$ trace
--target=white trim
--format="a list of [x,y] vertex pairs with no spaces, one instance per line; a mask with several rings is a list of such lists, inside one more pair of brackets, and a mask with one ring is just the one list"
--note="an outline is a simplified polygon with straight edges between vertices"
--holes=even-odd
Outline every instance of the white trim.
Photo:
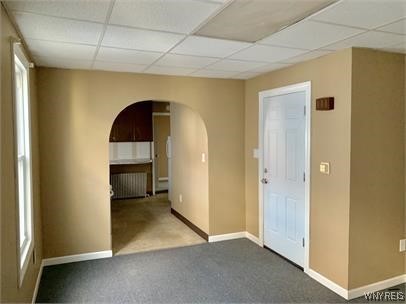
[[36,303],[36,300],[40,283],[42,275],[44,265],[43,261],[41,261],[40,268],[38,273],[34,290],[31,303]]
[[241,231],[241,232],[230,233],[226,234],[216,235],[209,236],[208,241],[209,242],[215,242],[229,240],[237,239],[246,237],[246,233],[245,231]]
[[363,296],[364,296],[365,293],[371,293],[382,290],[401,284],[406,283],[406,274],[405,274],[378,282],[363,286],[358,288],[352,289],[348,291],[348,298],[349,300]]
[[106,258],[112,257],[112,250],[108,250],[104,251],[94,252],[80,254],[65,256],[57,257],[53,258],[43,259],[42,264],[43,262],[43,266],[47,266],[76,262],[90,260]]
[[167,181],[170,179],[167,177],[160,177],[159,176],[158,181]]
[[261,242],[261,240],[257,237],[247,231],[245,233],[245,237],[256,244],[261,247],[263,247],[263,242]]
[[312,278],[320,283],[326,287],[342,297],[348,300],[348,290],[340,286],[334,282],[315,271],[309,268],[304,272],[306,273]]
[[[305,150],[305,230],[305,248],[304,267],[305,273],[309,266],[310,239],[309,235],[310,215],[310,180],[311,174],[310,157],[311,149],[310,151],[311,133],[311,81],[305,82],[278,88],[259,92],[258,133],[259,150],[258,171],[258,181],[262,180],[263,154],[263,101],[265,97],[283,95],[295,92],[306,92],[306,99],[305,101],[306,111]],[[263,222],[264,224],[263,213],[263,184],[259,182],[258,192],[259,198],[259,239],[262,245],[264,241]]]

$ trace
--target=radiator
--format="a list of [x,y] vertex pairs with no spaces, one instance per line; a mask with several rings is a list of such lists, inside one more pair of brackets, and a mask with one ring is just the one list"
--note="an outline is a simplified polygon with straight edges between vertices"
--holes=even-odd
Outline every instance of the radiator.
[[143,172],[139,172],[135,173],[127,173],[111,174],[111,183],[114,194],[111,199],[116,199],[136,197],[144,197],[147,195],[146,191],[147,187],[147,173]]

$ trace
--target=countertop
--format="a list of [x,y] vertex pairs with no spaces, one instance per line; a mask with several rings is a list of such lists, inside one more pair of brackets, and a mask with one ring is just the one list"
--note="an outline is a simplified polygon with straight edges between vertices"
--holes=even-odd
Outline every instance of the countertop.
[[121,159],[119,160],[110,160],[110,165],[117,165],[134,164],[143,164],[152,163],[152,160],[150,159]]

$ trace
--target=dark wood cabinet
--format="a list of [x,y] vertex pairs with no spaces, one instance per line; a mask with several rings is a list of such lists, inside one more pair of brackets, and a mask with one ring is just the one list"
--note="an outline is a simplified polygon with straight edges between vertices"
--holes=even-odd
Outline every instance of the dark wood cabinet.
[[133,104],[124,109],[117,117],[114,122],[111,130],[110,137],[110,142],[134,142],[153,141],[152,122],[152,101],[146,101]]

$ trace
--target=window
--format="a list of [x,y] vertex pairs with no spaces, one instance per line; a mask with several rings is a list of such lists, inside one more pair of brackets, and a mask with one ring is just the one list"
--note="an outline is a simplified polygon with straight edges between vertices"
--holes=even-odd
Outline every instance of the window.
[[18,228],[19,264],[20,268],[19,281],[21,286],[32,253],[34,244],[33,237],[33,219],[32,196],[32,182],[31,141],[31,136],[29,90],[29,64],[21,49],[20,45],[15,43],[14,46],[14,84],[15,88],[14,103],[16,146],[15,152],[16,162],[17,188],[16,186],[18,206]]

